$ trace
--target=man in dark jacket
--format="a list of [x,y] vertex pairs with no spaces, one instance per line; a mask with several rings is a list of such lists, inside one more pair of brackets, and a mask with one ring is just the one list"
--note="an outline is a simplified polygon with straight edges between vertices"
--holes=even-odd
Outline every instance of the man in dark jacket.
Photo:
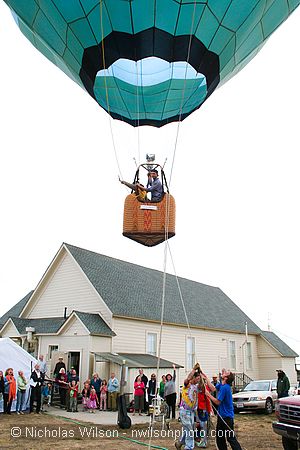
[[44,381],[44,374],[40,371],[40,367],[39,364],[36,364],[30,378],[30,384],[31,388],[30,395],[30,413],[34,412],[33,411],[33,404],[35,400],[36,402],[36,413],[38,414],[40,413],[41,405],[41,388]]
[[[152,400],[155,398],[156,394],[156,376],[153,372],[151,375],[151,376],[150,380],[149,380],[147,388],[148,398],[148,405],[151,405],[152,404]],[[149,410],[149,406],[148,407]],[[148,413],[149,415],[149,412]]]
[[66,372],[66,366],[64,362],[63,361],[63,357],[59,357],[59,361],[56,363],[55,368],[53,373],[54,377],[57,377],[60,372],[60,369],[63,368],[64,368]]
[[289,394],[290,384],[289,380],[287,376],[282,369],[278,369],[277,372],[278,377],[277,384],[277,390],[278,398],[287,397]]

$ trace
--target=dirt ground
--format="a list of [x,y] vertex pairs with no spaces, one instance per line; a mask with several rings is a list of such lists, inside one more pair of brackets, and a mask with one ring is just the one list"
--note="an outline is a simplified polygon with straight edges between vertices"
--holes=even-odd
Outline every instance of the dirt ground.
[[[79,448],[92,449],[98,448],[108,450],[119,450],[128,449],[133,450],[150,449],[148,429],[145,425],[136,426],[129,430],[121,430],[117,427],[107,426],[102,426],[54,417],[46,414],[38,415],[37,414],[18,416],[14,414],[6,416],[0,415],[0,450],[18,448],[22,450],[48,449],[52,445],[57,449],[62,449],[66,450]],[[272,421],[275,420],[274,414],[268,416],[261,414],[243,414],[235,416],[235,428],[239,442],[244,450],[265,450],[282,449],[281,440],[272,430]],[[160,425],[156,423],[152,433],[151,448],[175,449],[174,441],[180,432],[180,422],[171,422],[170,435],[166,436],[167,430],[161,432]],[[208,448],[215,449],[215,440],[210,436]],[[214,420],[211,428],[214,429]]]

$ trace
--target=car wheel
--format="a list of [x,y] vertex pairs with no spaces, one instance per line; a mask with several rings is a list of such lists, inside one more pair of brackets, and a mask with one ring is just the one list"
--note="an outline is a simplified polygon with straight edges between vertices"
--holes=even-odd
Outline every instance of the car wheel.
[[265,405],[265,410],[266,414],[271,414],[273,411],[273,404],[271,399],[267,397]]
[[298,445],[296,440],[291,439],[284,437],[282,437],[282,444],[284,449],[287,450],[296,450],[298,449]]

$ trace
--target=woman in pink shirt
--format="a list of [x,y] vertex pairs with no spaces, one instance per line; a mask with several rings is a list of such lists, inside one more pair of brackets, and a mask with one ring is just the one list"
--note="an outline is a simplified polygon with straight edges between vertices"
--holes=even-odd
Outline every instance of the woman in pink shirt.
[[135,415],[135,411],[137,410],[139,411],[139,415],[142,415],[141,412],[144,408],[144,396],[145,386],[143,382],[142,381],[140,376],[139,375],[134,383],[134,410],[133,415]]

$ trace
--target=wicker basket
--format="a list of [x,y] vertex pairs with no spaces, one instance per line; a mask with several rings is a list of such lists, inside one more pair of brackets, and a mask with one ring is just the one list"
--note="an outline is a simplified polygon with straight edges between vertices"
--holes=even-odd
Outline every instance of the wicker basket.
[[[157,203],[151,202],[142,202],[138,201],[135,195],[131,194],[126,197],[124,206],[123,235],[133,240],[146,246],[151,247],[166,241],[166,233],[168,239],[175,235],[175,200],[170,194],[165,193],[162,201]],[[166,215],[168,211],[168,221],[166,225]],[[167,225],[167,234],[165,231]]]

